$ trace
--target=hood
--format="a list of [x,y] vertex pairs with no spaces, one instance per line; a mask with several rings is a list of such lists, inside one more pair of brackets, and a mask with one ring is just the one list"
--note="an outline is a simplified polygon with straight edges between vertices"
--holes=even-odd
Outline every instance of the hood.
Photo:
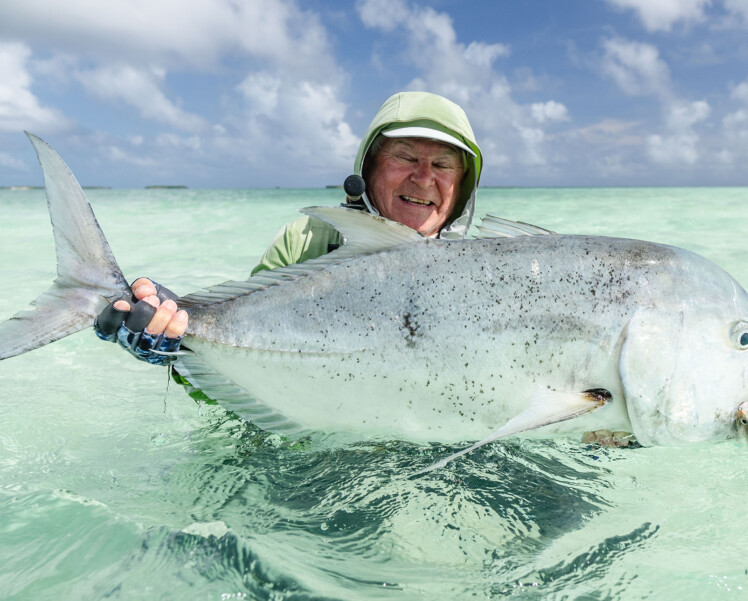
[[[476,154],[475,158],[467,153],[467,168],[460,194],[454,211],[439,233],[439,238],[454,239],[464,238],[469,230],[475,210],[475,200],[482,167],[482,153],[475,140],[475,136],[465,113],[458,105],[439,95],[423,92],[402,92],[392,96],[382,105],[369,126],[360,144],[354,166],[354,172],[358,175],[362,175],[364,160],[370,147],[376,136],[384,130],[405,127],[426,127],[437,129],[454,137],[465,144]],[[363,199],[369,212],[378,216],[378,212],[372,205],[365,193]]]

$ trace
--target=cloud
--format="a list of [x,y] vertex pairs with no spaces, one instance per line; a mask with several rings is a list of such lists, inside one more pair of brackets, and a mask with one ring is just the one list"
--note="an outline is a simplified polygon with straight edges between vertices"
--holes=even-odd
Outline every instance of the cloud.
[[554,121],[568,121],[569,119],[567,108],[563,104],[553,101],[549,101],[544,103],[534,103],[531,107],[532,116],[538,123],[542,123]]
[[[27,0],[21,3],[5,3],[0,10],[0,39],[23,39],[28,44],[38,43],[54,50],[54,55],[39,62],[39,74],[62,81],[75,77],[93,97],[111,102],[123,102],[137,109],[143,117],[183,130],[196,131],[206,126],[197,116],[184,110],[165,85],[170,74],[207,72],[248,65],[250,71],[256,64],[308,81],[341,85],[345,78],[332,53],[325,29],[316,14],[300,8],[294,0],[191,0],[188,10],[181,0],[109,0],[105,7],[93,0],[69,0],[62,4],[53,0]],[[54,14],[55,19],[40,19],[39,14]]]
[[725,9],[734,17],[741,21],[742,25],[748,24],[748,0],[724,0]]
[[[636,12],[644,27],[649,31],[670,31],[675,23],[683,22],[688,24],[702,22],[705,18],[704,9],[712,4],[711,0],[607,0],[608,3],[621,9],[630,9]],[[728,3],[737,3],[741,0],[724,0]]]
[[369,0],[367,1],[358,1],[357,7],[361,20],[367,27],[379,29],[387,32],[393,31],[404,23],[406,23],[411,16],[411,9],[401,0]]
[[206,129],[207,123],[200,117],[182,110],[178,105],[168,99],[162,90],[165,74],[163,69],[156,68],[142,70],[126,65],[109,65],[96,69],[78,72],[77,77],[89,93],[97,97],[107,100],[121,101],[137,109],[143,118],[166,124],[179,130],[196,131]]
[[636,135],[635,131],[641,124],[638,122],[625,122],[614,119],[606,119],[602,121],[579,129],[576,133],[593,145],[598,147],[609,146],[629,146],[640,147],[643,141],[641,136]]
[[464,56],[467,61],[476,65],[486,66],[490,66],[496,58],[509,56],[511,52],[509,47],[503,44],[487,44],[480,42],[471,42],[464,51]]
[[709,115],[711,110],[709,104],[705,101],[683,102],[679,101],[669,105],[666,117],[666,124],[668,128],[674,131],[682,131],[687,130],[697,123],[705,120]]
[[730,94],[732,98],[743,102],[748,104],[748,81],[741,83],[733,88]]
[[275,73],[261,71],[249,74],[238,87],[246,102],[244,118],[236,125],[243,138],[251,142],[243,147],[248,157],[253,163],[282,164],[303,164],[306,168],[345,171],[351,169],[358,144],[358,139],[345,119],[347,107],[339,98],[339,91],[336,86],[329,84],[319,84],[309,81],[301,81]]
[[602,61],[603,72],[614,80],[625,94],[633,96],[642,96],[653,95],[663,97],[670,95],[670,78],[669,69],[665,62],[660,59],[657,48],[649,44],[634,42],[620,38],[606,39],[603,43],[604,55]]
[[[220,58],[227,55],[248,55],[271,60],[297,70],[307,69],[311,73],[334,67],[330,62],[326,33],[315,14],[300,9],[293,0],[191,0],[188,7],[180,0],[108,0],[105,6],[95,0],[67,0],[63,5],[54,0],[26,0],[22,2],[5,3],[0,10],[0,34],[7,39],[21,39],[45,44],[60,51],[98,62],[125,61],[130,64],[151,65],[156,64],[168,68],[191,67],[213,69]],[[40,18],[39,15],[54,15],[54,18]]]
[[21,160],[8,154],[9,153],[0,152],[0,166],[17,171],[28,171],[29,169],[28,165]]
[[0,80],[0,131],[17,132],[24,129],[34,131],[57,131],[68,126],[67,120],[56,110],[43,106],[31,90],[33,81],[27,65],[32,52],[26,45],[18,43],[0,43],[0,72],[2,76]]
[[649,155],[655,162],[665,164],[684,163],[690,165],[696,164],[699,159],[699,154],[697,150],[698,137],[694,134],[683,134],[667,136],[652,135],[647,138],[647,149]]
[[647,137],[647,147],[649,155],[656,163],[667,164],[682,164],[693,165],[697,163],[700,158],[699,146],[700,138],[694,130],[694,125],[707,119],[711,111],[709,105],[704,101],[696,101],[694,102],[675,102],[667,108],[665,120],[667,135],[655,134]]
[[738,158],[745,160],[748,155],[748,81],[745,81],[733,87],[730,93],[731,98],[739,103],[739,108],[725,115],[722,120],[723,141],[725,145],[724,156],[732,162]]
[[646,137],[646,147],[649,158],[656,163],[665,165],[694,164],[700,159],[700,138],[694,126],[707,119],[711,110],[709,104],[702,100],[690,102],[679,98],[673,90],[668,65],[659,57],[659,52],[655,46],[619,38],[603,40],[602,72],[613,79],[624,93],[631,96],[654,97],[659,103],[663,121],[663,132],[653,133]]

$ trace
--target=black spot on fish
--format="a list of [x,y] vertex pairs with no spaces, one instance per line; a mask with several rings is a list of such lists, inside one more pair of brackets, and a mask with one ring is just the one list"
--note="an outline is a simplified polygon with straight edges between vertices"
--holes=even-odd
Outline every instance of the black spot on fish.
[[403,314],[403,328],[406,332],[405,337],[407,346],[413,348],[416,344],[416,339],[418,335],[419,325],[415,321],[410,312]]

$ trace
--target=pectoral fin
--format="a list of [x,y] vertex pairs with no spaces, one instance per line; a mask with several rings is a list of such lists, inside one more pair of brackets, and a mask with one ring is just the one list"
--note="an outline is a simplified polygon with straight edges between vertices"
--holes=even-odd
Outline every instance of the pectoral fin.
[[445,458],[415,473],[414,475],[423,474],[445,466],[453,460],[497,439],[578,417],[605,405],[611,400],[611,394],[605,389],[593,389],[578,393],[568,393],[551,390],[541,390],[533,396],[527,409],[512,419],[499,429],[487,437],[471,446]]

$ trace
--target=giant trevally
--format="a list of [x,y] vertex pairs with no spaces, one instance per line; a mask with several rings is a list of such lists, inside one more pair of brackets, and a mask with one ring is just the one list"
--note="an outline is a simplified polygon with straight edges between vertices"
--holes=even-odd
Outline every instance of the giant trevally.
[[[748,295],[734,279],[706,259],[682,249],[643,241],[593,236],[569,236],[490,218],[484,221],[481,239],[455,241],[425,238],[401,224],[343,208],[311,208],[304,211],[336,226],[347,241],[341,248],[319,259],[213,287],[178,300],[190,315],[189,328],[175,367],[196,387],[240,415],[266,429],[287,432],[297,429],[356,432],[362,436],[386,436],[419,441],[468,441],[535,428],[540,436],[601,429],[632,431],[642,445],[672,445],[729,439],[745,428],[748,393]],[[79,184],[59,156],[41,139],[29,134],[43,168],[58,257],[58,276],[52,287],[26,310],[0,325],[0,358],[8,358],[88,327],[106,304],[130,291]]]

